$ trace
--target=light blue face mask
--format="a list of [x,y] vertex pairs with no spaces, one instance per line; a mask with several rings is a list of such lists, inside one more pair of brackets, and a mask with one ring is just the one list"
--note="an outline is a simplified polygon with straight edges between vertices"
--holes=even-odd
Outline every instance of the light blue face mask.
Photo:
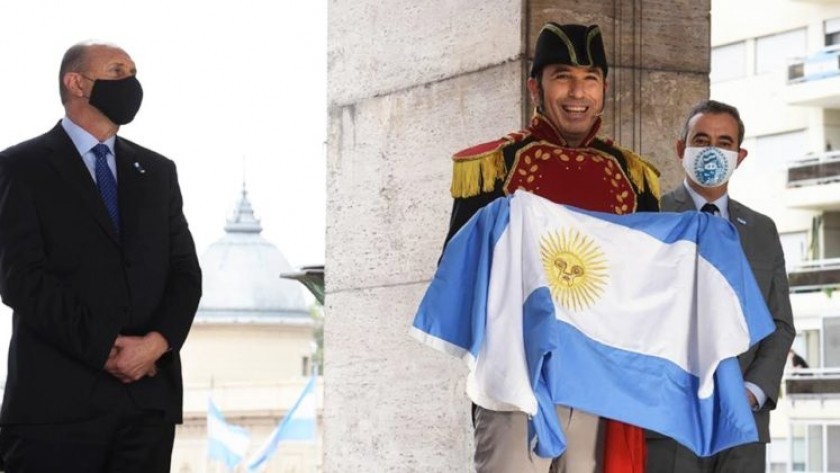
[[738,164],[738,152],[713,147],[686,147],[682,160],[684,169],[689,179],[703,187],[713,188],[724,184],[729,180]]

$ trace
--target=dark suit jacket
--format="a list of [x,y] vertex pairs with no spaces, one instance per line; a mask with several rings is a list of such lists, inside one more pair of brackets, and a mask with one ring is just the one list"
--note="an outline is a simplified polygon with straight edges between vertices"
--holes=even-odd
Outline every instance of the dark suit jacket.
[[[738,358],[745,380],[759,386],[767,396],[764,406],[754,414],[761,442],[769,442],[769,411],[776,407],[781,380],[789,349],[795,336],[784,257],[776,226],[770,218],[751,209],[730,198],[729,203],[729,219],[738,231],[742,246],[756,280],[775,322],[776,330]],[[683,184],[673,191],[663,196],[661,200],[661,210],[675,212],[696,211],[694,203]]]
[[[97,189],[73,143],[59,124],[48,133],[0,152],[0,296],[14,310],[7,383],[0,418],[0,425],[52,423],[85,420],[106,412],[128,394],[140,407],[164,411],[167,420],[180,423],[182,415],[182,387],[179,351],[189,331],[201,293],[201,274],[190,232],[182,211],[182,202],[174,162],[118,136],[115,149],[122,228],[119,236],[113,227]],[[103,369],[116,335],[141,335],[158,330],[172,347],[157,363],[158,374],[124,386]]]

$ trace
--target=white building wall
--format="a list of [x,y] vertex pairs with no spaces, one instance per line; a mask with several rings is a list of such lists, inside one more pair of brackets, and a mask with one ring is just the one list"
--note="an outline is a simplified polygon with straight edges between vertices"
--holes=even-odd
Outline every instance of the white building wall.
[[[787,71],[783,68],[760,74],[755,73],[757,40],[763,37],[806,27],[804,55],[812,54],[824,46],[824,20],[840,17],[840,1],[774,0],[712,0],[712,48],[744,41],[745,51],[742,77],[711,83],[711,97],[739,107],[746,126],[746,138],[744,145],[751,153],[736,173],[729,190],[732,197],[773,218],[782,233],[809,231],[816,211],[799,210],[788,208],[785,199],[786,169],[774,169],[767,154],[761,155],[759,141],[770,135],[804,131],[803,145],[799,155],[792,155],[789,159],[800,159],[808,153],[821,153],[830,142],[833,149],[840,149],[840,111],[813,107],[788,105],[785,98]],[[789,438],[793,423],[812,422],[840,423],[840,397],[818,397],[793,401],[783,393],[779,406],[771,416],[771,435],[781,447],[781,452],[791,468],[792,453],[797,447]],[[821,327],[823,317],[840,315],[840,297],[821,292],[791,296],[797,330],[812,330]],[[779,460],[779,449],[770,449],[771,457]]]

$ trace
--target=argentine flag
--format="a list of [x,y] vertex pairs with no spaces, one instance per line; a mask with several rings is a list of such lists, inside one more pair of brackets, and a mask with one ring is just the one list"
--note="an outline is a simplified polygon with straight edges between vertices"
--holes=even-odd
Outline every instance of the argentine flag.
[[247,466],[247,471],[254,473],[273,456],[282,441],[316,442],[316,393],[315,388],[318,376],[312,375],[291,409],[269,436],[263,445],[250,459]]
[[565,439],[555,413],[557,403],[659,432],[678,441],[702,457],[759,439],[736,357],[773,331],[775,327],[741,248],[737,232],[728,221],[702,213],[640,213],[622,216],[586,211],[560,205],[519,190],[513,196],[497,199],[477,213],[450,241],[416,315],[411,332],[414,337],[435,348],[463,359],[471,368],[467,385],[468,396],[478,405],[495,411],[521,411],[531,415],[530,430],[539,456],[556,457],[565,449]]
[[222,461],[231,472],[238,465],[248,449],[250,441],[250,435],[248,431],[241,427],[227,423],[223,415],[210,397],[208,403],[207,426],[208,436],[208,457]]

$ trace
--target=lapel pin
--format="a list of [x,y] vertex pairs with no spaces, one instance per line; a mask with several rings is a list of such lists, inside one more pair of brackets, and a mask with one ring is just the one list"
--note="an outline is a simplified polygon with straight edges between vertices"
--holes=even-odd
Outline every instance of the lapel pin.
[[140,164],[140,163],[135,161],[133,164],[133,165],[137,171],[141,174],[145,174],[146,171],[145,170]]
[[738,223],[743,224],[741,225],[746,225],[747,223],[743,218],[739,217],[736,218],[736,219]]

